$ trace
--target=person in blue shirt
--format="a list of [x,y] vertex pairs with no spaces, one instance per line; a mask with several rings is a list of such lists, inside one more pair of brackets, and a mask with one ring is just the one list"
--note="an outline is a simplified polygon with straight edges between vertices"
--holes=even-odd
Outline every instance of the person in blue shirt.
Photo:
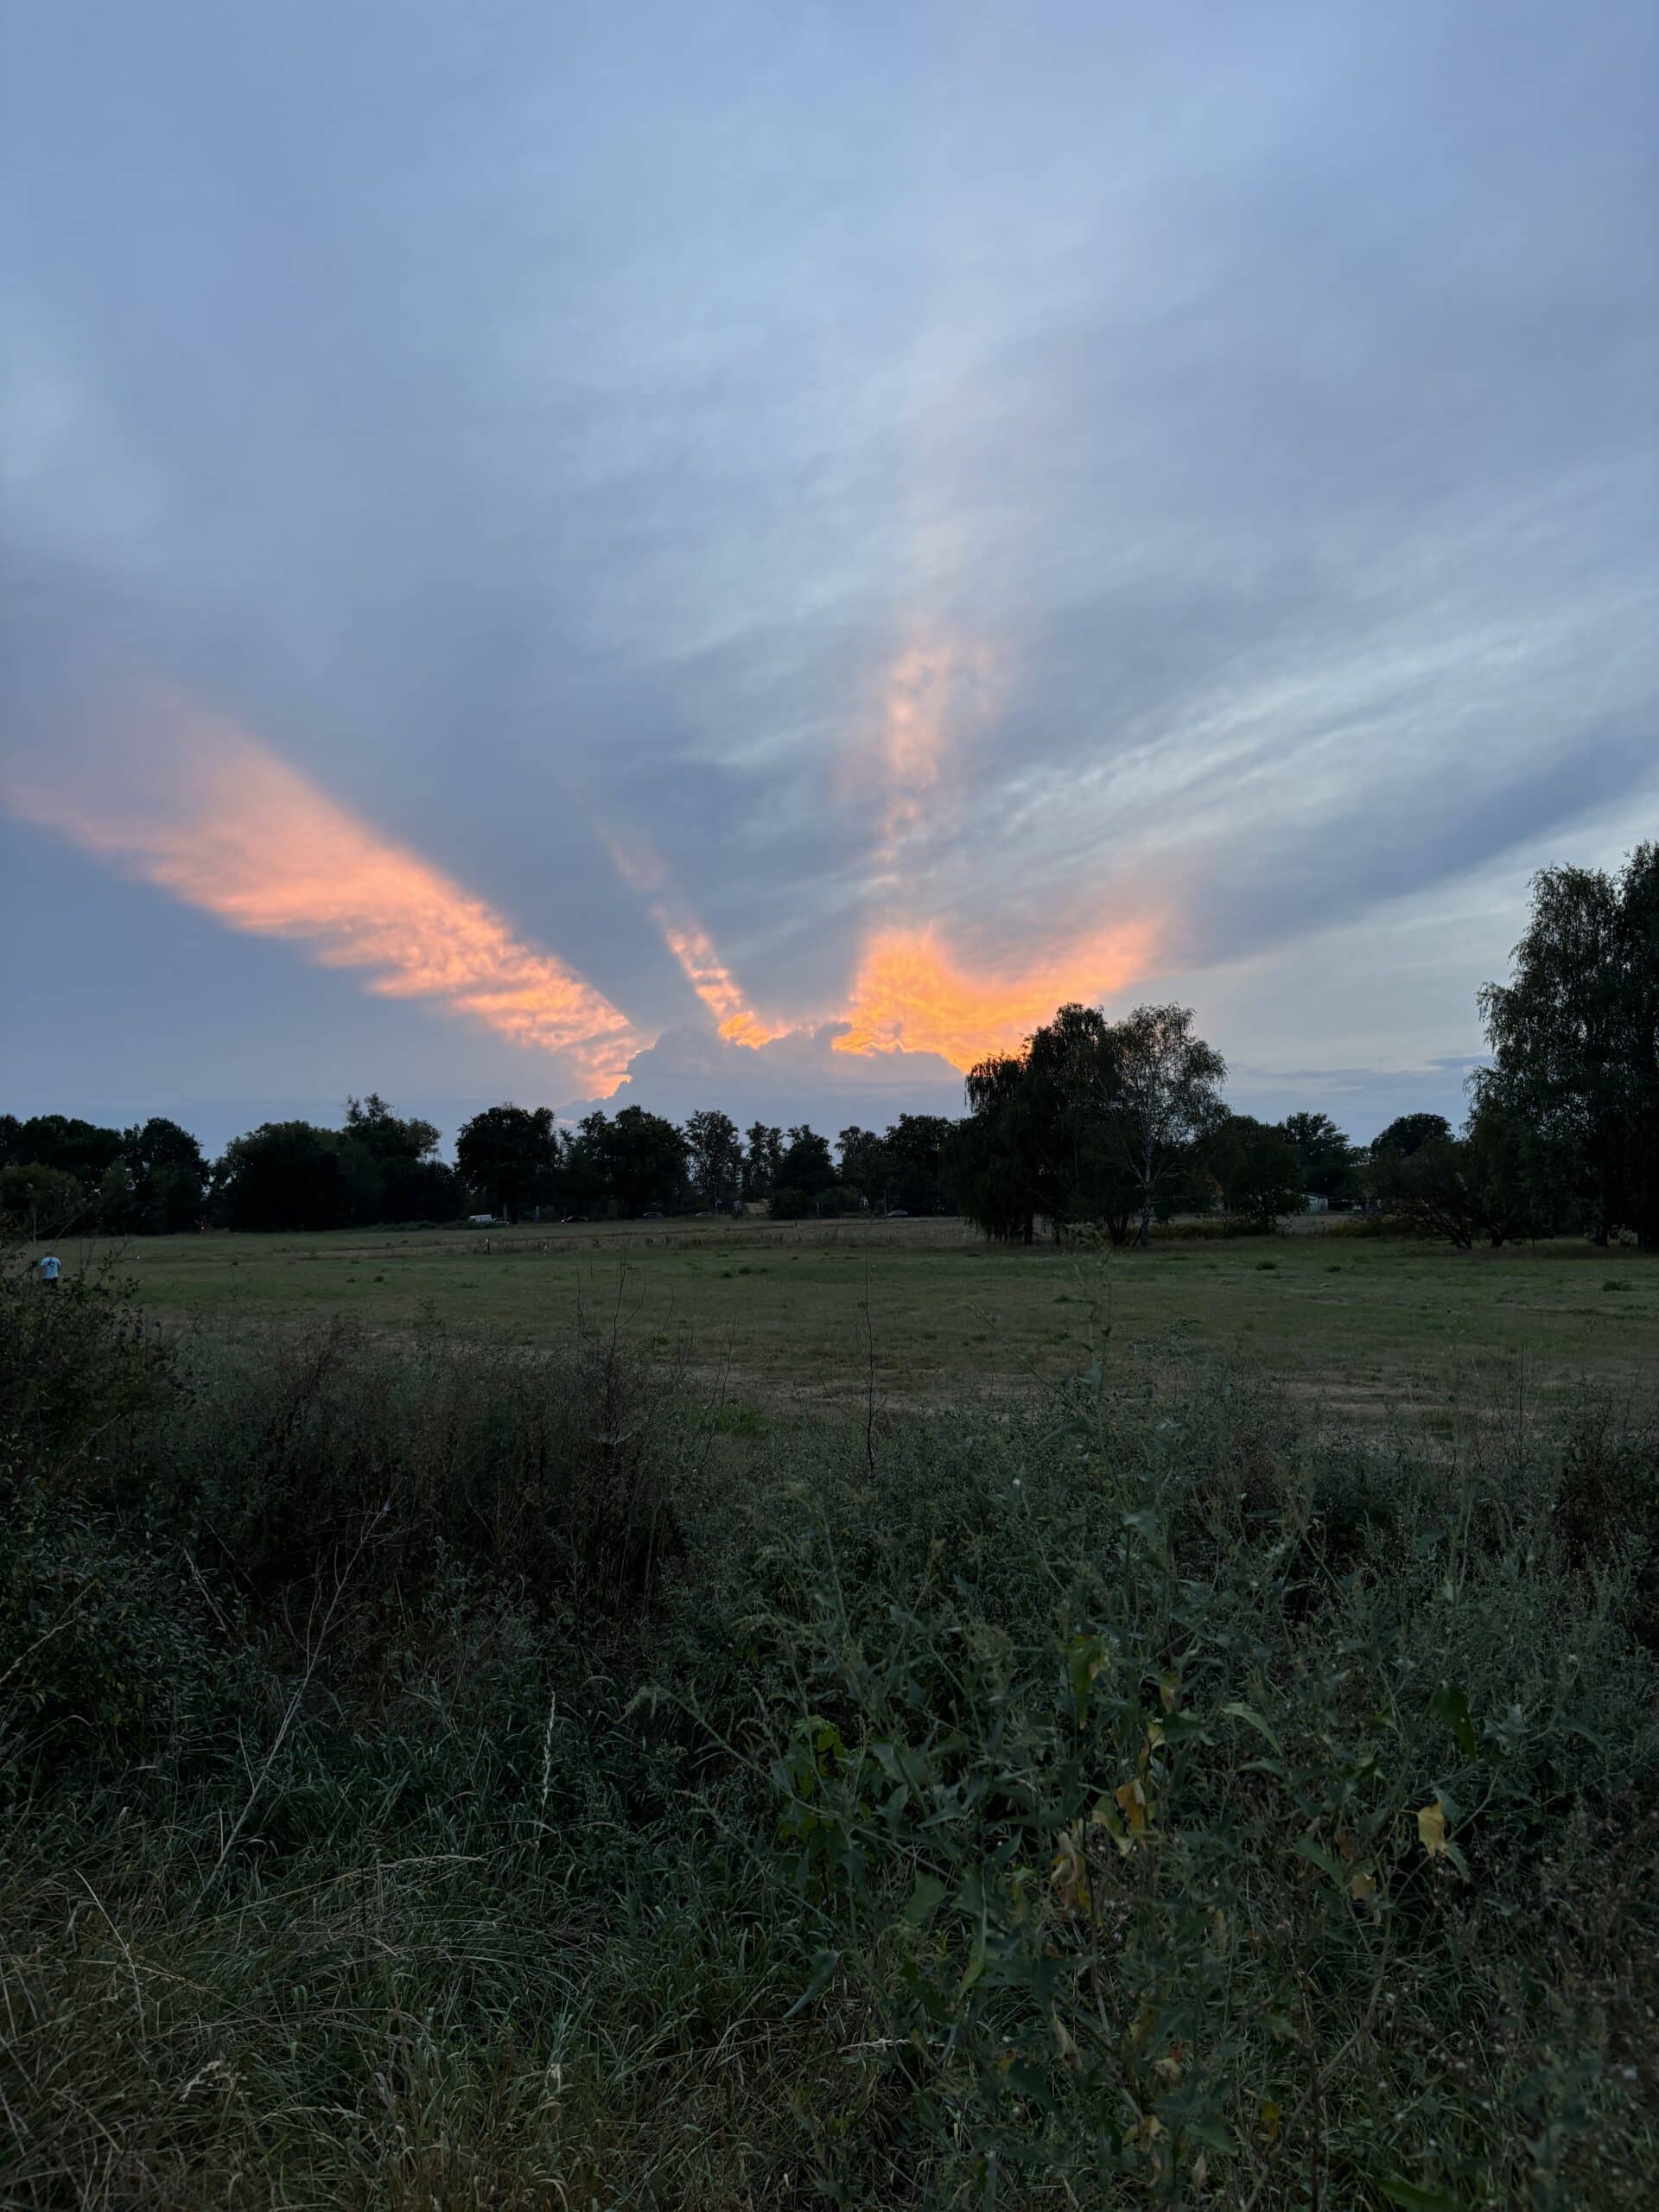
[[41,1258],[39,1263],[40,1278],[44,1288],[54,1292],[58,1287],[60,1270],[60,1262],[56,1257],[49,1255]]

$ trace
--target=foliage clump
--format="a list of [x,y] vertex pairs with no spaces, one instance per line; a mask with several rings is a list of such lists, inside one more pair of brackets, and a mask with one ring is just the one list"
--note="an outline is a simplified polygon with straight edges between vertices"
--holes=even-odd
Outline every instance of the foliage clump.
[[1210,1372],[1173,1392],[1114,1387],[1102,1360],[1047,1403],[916,1418],[741,1421],[595,1334],[514,1360],[337,1331],[264,1343],[146,1338],[116,1290],[53,1299],[8,1282],[0,1592],[5,1995],[0,2193],[18,2207],[394,2204],[1175,2204],[1637,2208],[1659,2173],[1646,1992],[1659,1948],[1659,1746],[1650,1545],[1659,1448],[1642,1420],[1596,1409],[1556,1431],[1488,1422],[1435,1449],[1332,1441],[1274,1392]]

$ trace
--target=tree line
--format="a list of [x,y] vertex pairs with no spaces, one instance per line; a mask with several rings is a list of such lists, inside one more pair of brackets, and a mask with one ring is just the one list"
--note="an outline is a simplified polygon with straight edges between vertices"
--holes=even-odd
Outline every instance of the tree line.
[[398,1116],[378,1094],[348,1099],[340,1127],[270,1122],[237,1138],[211,1163],[190,1133],[161,1117],[122,1131],[57,1115],[0,1117],[0,1221],[14,1233],[55,1236],[79,1227],[124,1236],[213,1226],[282,1231],[491,1217],[628,1217],[764,1206],[777,1219],[848,1213],[963,1214],[994,1239],[1098,1234],[1118,1244],[1147,1240],[1154,1221],[1198,1209],[1262,1230],[1308,1205],[1366,1206],[1460,1246],[1581,1230],[1602,1242],[1625,1231],[1659,1248],[1659,844],[1645,844],[1616,873],[1556,868],[1534,879],[1531,913],[1508,981],[1478,995],[1491,1062],[1472,1077],[1463,1129],[1427,1111],[1399,1117],[1363,1148],[1319,1111],[1268,1123],[1226,1108],[1224,1062],[1179,1006],[1145,1006],[1116,1020],[1081,1004],[1064,1006],[1014,1053],[989,1056],[967,1076],[963,1118],[902,1114],[882,1133],[849,1125],[833,1141],[808,1126],[738,1125],[712,1108],[677,1123],[635,1105],[562,1127],[550,1109],[503,1103],[475,1115],[458,1130],[453,1166],[438,1156],[440,1132],[429,1121]]
[[637,1217],[653,1213],[728,1212],[759,1203],[781,1219],[861,1211],[938,1215],[948,1207],[942,1154],[952,1125],[945,1116],[902,1114],[882,1133],[851,1125],[832,1142],[812,1128],[753,1124],[745,1132],[716,1109],[693,1113],[682,1126],[638,1106],[589,1114],[570,1128],[560,1126],[550,1109],[500,1103],[461,1125],[453,1166],[438,1156],[441,1132],[430,1121],[398,1115],[378,1093],[348,1099],[338,1128],[298,1120],[266,1123],[232,1141],[218,1160],[209,1160],[193,1135],[160,1118],[124,1131],[59,1115],[0,1117],[0,1219],[12,1233],[56,1237],[77,1228],[114,1235],[172,1233],[203,1227],[300,1232],[383,1224],[448,1223],[478,1212],[505,1220]]
[[1366,1205],[1410,1229],[1465,1246],[1582,1230],[1599,1243],[1629,1231],[1644,1249],[1659,1249],[1659,843],[1638,847],[1618,873],[1554,868],[1533,879],[1531,913],[1507,983],[1485,985],[1477,998],[1491,1058],[1470,1080],[1468,1116],[1459,1134],[1440,1116],[1421,1112],[1395,1120],[1362,1154],[1325,1115],[1300,1113],[1272,1126],[1225,1108],[1223,1058],[1193,1032],[1191,1011],[1174,1006],[1144,1007],[1114,1022],[1095,1007],[1065,1006],[1015,1053],[987,1058],[967,1077],[968,1118],[956,1128],[945,1155],[961,1211],[993,1237],[1032,1241],[1039,1221],[1058,1237],[1087,1227],[1120,1244],[1146,1239],[1154,1217],[1210,1208],[1262,1229],[1312,1202]]

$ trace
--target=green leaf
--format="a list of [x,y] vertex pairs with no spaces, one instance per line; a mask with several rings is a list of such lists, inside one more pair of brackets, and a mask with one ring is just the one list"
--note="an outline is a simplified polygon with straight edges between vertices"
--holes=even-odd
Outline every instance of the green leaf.
[[1403,2208],[1403,2212],[1459,2212],[1457,2200],[1446,2192],[1414,2184],[1399,2177],[1385,2177],[1380,2183],[1382,2194],[1389,2203]]
[[1465,1691],[1458,1685],[1448,1683],[1441,1686],[1431,1698],[1429,1709],[1431,1717],[1442,1722],[1451,1729],[1459,1745],[1467,1758],[1473,1760],[1478,1756],[1478,1742]]
[[958,1999],[965,1995],[983,1974],[986,1964],[986,1952],[982,1935],[976,1941],[956,1993]]
[[1166,1741],[1173,1745],[1185,1740],[1211,1741],[1202,1719],[1196,1714],[1180,1711],[1173,1711],[1163,1717],[1160,1724]]
[[812,1973],[806,1987],[784,2017],[791,2018],[816,2002],[827,1988],[840,1962],[842,1954],[837,1950],[821,1950],[815,1957]]
[[1282,1751],[1281,1741],[1272,1726],[1261,1713],[1248,1705],[1237,1701],[1229,1703],[1222,1708],[1224,1713],[1242,1719],[1262,1736],[1275,1751]]
[[947,1886],[932,1875],[924,1872],[918,1876],[911,1897],[904,1910],[903,1918],[907,1924],[914,1928],[922,1928],[928,1924],[948,1894]]
[[1294,1847],[1298,1853],[1324,1872],[1342,1888],[1346,1889],[1350,1870],[1344,1867],[1338,1859],[1314,1839],[1311,1833],[1306,1833],[1296,1839]]
[[1236,2139],[1219,2118],[1201,2113],[1188,2118],[1185,2126],[1185,2133],[1201,2144],[1222,2155],[1232,2155],[1238,2150]]

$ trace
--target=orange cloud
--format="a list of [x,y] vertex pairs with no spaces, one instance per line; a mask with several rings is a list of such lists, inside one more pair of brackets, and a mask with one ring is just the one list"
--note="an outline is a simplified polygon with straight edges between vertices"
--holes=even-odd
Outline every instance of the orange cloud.
[[718,957],[711,940],[696,921],[685,917],[677,923],[658,914],[665,941],[701,1000],[715,1015],[722,1038],[755,1049],[787,1033],[767,1026],[750,1007],[731,973]]
[[640,843],[625,846],[613,839],[609,846],[616,866],[631,885],[651,899],[651,910],[666,943],[696,994],[715,1016],[721,1035],[728,1041],[756,1049],[790,1033],[787,1027],[769,1027],[753,1008],[700,921],[672,899],[666,887],[666,872],[656,854]]
[[837,1051],[862,1054],[900,1050],[936,1053],[964,1071],[991,1052],[1015,1049],[1030,1032],[1067,1001],[1089,1001],[1121,988],[1145,972],[1155,936],[1151,923],[1136,923],[1105,931],[1040,960],[1014,975],[970,972],[942,950],[931,929],[893,929],[878,933],[866,945],[846,1014],[851,1027],[834,1040]]
[[981,722],[988,708],[988,690],[995,659],[988,646],[943,635],[913,639],[889,670],[882,691],[879,732],[872,760],[867,749],[863,769],[873,769],[886,795],[878,849],[882,861],[891,861],[902,843],[944,799],[944,779],[963,729]]
[[166,745],[150,746],[141,782],[124,793],[103,779],[80,790],[27,788],[8,793],[15,810],[242,931],[297,944],[320,965],[366,971],[368,990],[380,995],[432,1000],[523,1046],[567,1055],[582,1079],[607,1096],[623,1079],[630,1057],[649,1042],[612,1003],[556,957],[521,940],[500,915],[410,851],[382,837],[245,734],[190,709],[169,716]]

